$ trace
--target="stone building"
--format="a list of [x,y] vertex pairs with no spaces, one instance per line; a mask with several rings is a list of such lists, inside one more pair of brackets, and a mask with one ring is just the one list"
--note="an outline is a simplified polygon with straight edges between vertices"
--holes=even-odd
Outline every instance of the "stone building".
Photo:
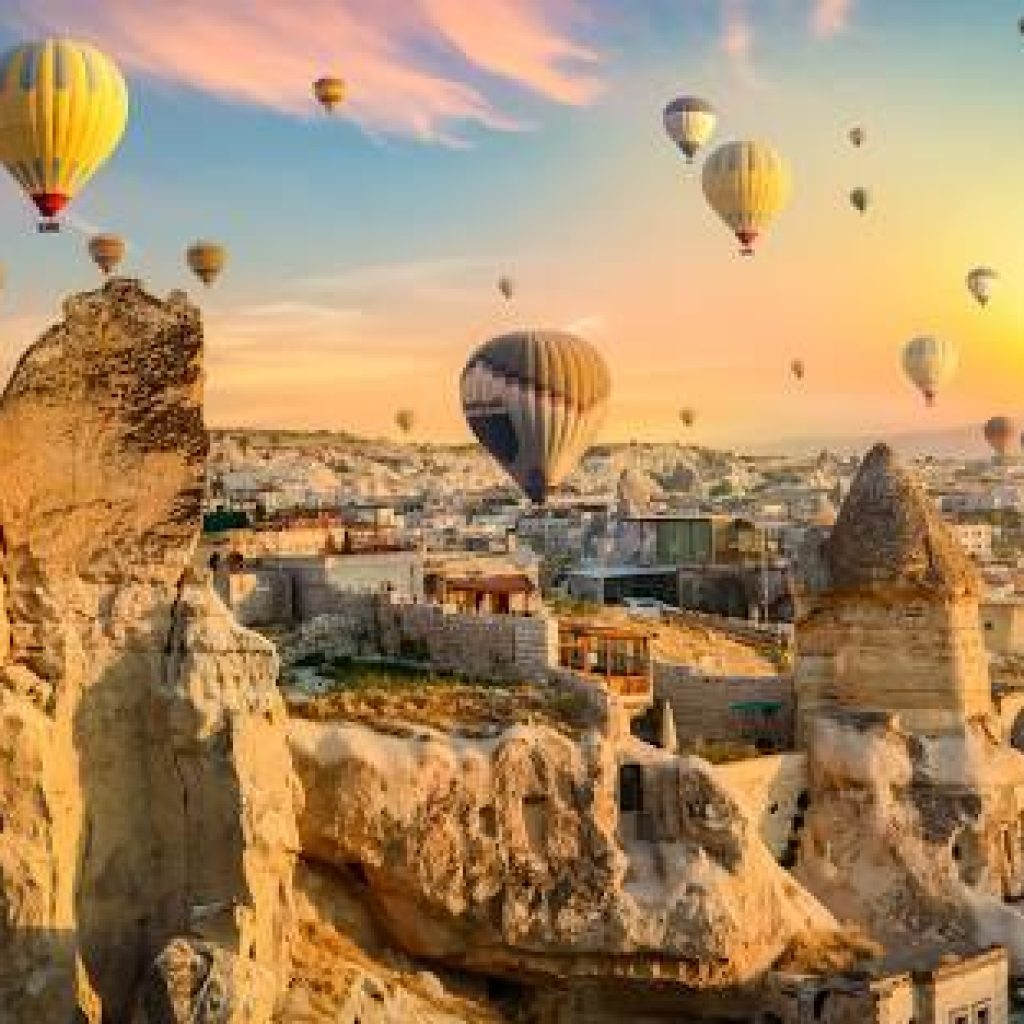
[[903,726],[913,733],[940,734],[961,731],[967,720],[989,716],[992,710],[986,654],[979,625],[979,584],[975,571],[918,482],[895,458],[888,446],[878,445],[866,456],[830,536],[805,549],[798,586],[797,630],[799,655],[796,682],[799,733],[804,735],[807,717],[834,708],[898,715]]

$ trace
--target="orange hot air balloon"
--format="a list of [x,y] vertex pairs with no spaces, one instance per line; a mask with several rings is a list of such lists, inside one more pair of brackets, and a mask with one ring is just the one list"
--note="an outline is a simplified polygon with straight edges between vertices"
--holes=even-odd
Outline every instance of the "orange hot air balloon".
[[186,259],[188,266],[192,271],[205,285],[210,286],[221,273],[226,262],[227,255],[225,247],[221,244],[209,241],[198,241],[187,249]]
[[118,235],[103,233],[93,236],[88,243],[88,250],[91,257],[104,274],[109,275],[122,260],[125,252],[125,243]]

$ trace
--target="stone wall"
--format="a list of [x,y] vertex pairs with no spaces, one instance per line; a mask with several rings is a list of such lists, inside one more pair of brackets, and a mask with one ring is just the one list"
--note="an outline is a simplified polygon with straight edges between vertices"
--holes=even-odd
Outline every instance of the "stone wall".
[[547,615],[525,616],[460,613],[450,606],[403,603],[385,594],[336,594],[333,614],[318,616],[303,627],[288,653],[292,660],[317,651],[331,656],[380,657],[428,664],[438,670],[491,679],[544,679],[557,663],[557,619]]
[[247,570],[238,572],[217,571],[213,576],[215,588],[222,599],[240,623],[250,627],[265,628],[291,621],[294,589],[291,575],[281,570],[265,569],[256,571]]
[[731,705],[744,702],[780,702],[781,708],[777,715],[778,726],[770,730],[782,746],[788,746],[792,741],[794,712],[793,680],[788,676],[744,677],[710,676],[692,672],[687,666],[655,659],[654,666],[654,693],[656,706],[667,700],[675,717],[677,737],[681,744],[690,744],[699,739],[719,742],[743,740],[743,723]]

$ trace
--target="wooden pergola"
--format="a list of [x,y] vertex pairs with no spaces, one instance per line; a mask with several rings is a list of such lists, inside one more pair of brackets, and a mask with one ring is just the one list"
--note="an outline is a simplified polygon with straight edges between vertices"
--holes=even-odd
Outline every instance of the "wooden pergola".
[[649,698],[652,692],[651,633],[641,628],[629,625],[597,622],[585,619],[561,619],[559,623],[559,665],[577,674],[600,682],[606,689],[620,696]]

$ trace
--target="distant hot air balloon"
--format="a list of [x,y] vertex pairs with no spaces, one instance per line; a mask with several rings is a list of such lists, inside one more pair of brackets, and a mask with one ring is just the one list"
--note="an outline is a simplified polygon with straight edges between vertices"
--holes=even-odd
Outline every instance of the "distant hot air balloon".
[[226,249],[218,243],[207,241],[198,241],[189,247],[186,256],[188,266],[205,285],[210,286],[222,271],[226,261]]
[[994,416],[985,422],[983,430],[985,439],[999,459],[1005,459],[1017,437],[1017,427],[1013,420],[1006,416]]
[[128,110],[127,88],[116,63],[92,46],[67,39],[50,38],[17,46],[0,57],[0,161],[32,200],[41,214],[40,231],[57,231],[56,217],[115,150],[125,129]]
[[513,281],[510,277],[502,275],[498,280],[498,289],[502,296],[508,301],[510,301],[515,291],[515,286]]
[[104,274],[110,274],[122,260],[125,252],[125,244],[119,236],[112,234],[104,233],[95,235],[89,239],[88,250],[91,257]]
[[1018,30],[1021,35],[1024,35],[1024,17],[1021,17],[1018,22]]
[[702,176],[703,190],[710,205],[741,242],[743,254],[752,254],[754,241],[785,207],[791,190],[791,178],[787,165],[779,153],[770,146],[762,143],[745,141],[728,143],[718,148],[705,163]]
[[413,410],[408,408],[402,408],[397,411],[395,415],[395,421],[402,433],[408,435],[412,430],[415,423],[415,414]]
[[551,489],[558,486],[576,465],[601,424],[610,396],[610,376],[603,358],[590,343],[566,332],[555,330],[521,330],[491,339],[471,356],[461,375],[461,400],[468,425],[483,446],[536,504],[545,502]]
[[848,137],[853,146],[858,148],[862,146],[866,139],[866,134],[865,130],[862,126],[858,125],[851,128],[848,133]]
[[793,359],[790,365],[790,368],[793,375],[797,380],[803,380],[805,373],[805,366],[802,359]]
[[344,101],[346,94],[346,86],[344,80],[339,77],[328,76],[317,79],[313,85],[313,93],[316,99],[328,113],[333,113]]
[[852,190],[849,197],[852,206],[861,213],[865,213],[870,204],[871,199],[869,191],[861,186]]
[[678,97],[670,102],[664,109],[663,118],[665,130],[670,138],[684,154],[688,162],[692,163],[694,157],[699,149],[710,141],[716,125],[716,115],[713,108],[705,101],[694,97]]
[[902,358],[904,370],[911,381],[923,394],[928,404],[933,404],[939,388],[955,375],[958,364],[958,352],[954,343],[929,336],[918,336],[909,341],[904,348]]
[[967,286],[973,296],[980,305],[985,306],[989,301],[998,283],[998,274],[995,270],[985,267],[977,267],[969,272],[967,276]]
[[695,413],[693,409],[689,408],[684,408],[679,411],[679,416],[684,426],[691,427],[695,421]]

